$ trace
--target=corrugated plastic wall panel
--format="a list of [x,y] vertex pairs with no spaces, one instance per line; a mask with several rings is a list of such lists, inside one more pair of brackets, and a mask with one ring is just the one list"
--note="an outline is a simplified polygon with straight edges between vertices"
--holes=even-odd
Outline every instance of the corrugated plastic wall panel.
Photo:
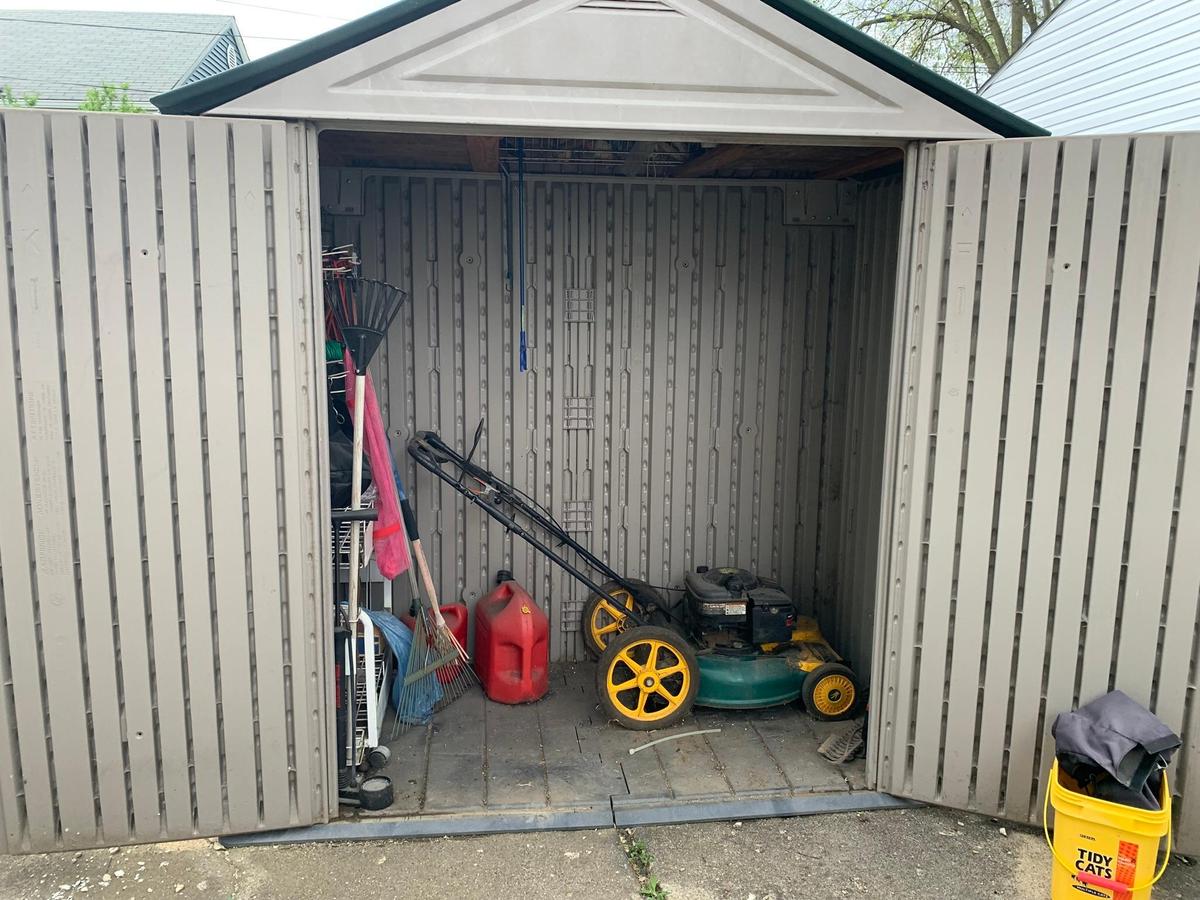
[[1053,749],[1050,728],[1056,714],[1119,687],[1186,737],[1173,786],[1182,795],[1180,849],[1200,850],[1200,740],[1196,709],[1200,512],[1200,420],[1192,408],[1200,311],[1200,246],[1195,239],[1195,211],[1200,205],[1200,135],[1154,136],[939,144],[928,179],[906,333],[910,334],[894,532],[889,670],[879,787],[918,798],[1022,820],[1037,820]]
[[870,676],[876,604],[880,514],[892,336],[896,286],[902,182],[898,177],[865,183],[859,191],[853,297],[848,312],[851,321],[845,418],[845,460],[842,467],[841,513],[837,592],[828,605],[830,637],[838,651],[850,662],[866,684]]
[[5,264],[0,266],[0,386],[0,493],[10,506],[0,521],[0,724],[0,790],[4,851],[17,852],[160,840],[310,823],[325,818],[327,807],[323,555],[315,525],[318,413],[313,407],[313,307],[304,167],[309,150],[302,131],[278,124],[10,111],[0,116],[0,196]]
[[[327,240],[358,245],[366,269],[413,294],[378,361],[378,380],[398,451],[414,430],[433,429],[458,446],[468,444],[480,417],[487,421],[477,458],[544,504],[617,569],[660,585],[676,584],[695,564],[735,564],[777,577],[832,627],[842,523],[840,507],[854,250],[854,188],[822,183],[806,202],[825,203],[838,227],[784,224],[804,217],[803,185],[789,208],[784,184],[713,184],[532,178],[528,180],[527,304],[529,372],[517,370],[518,310],[506,283],[505,196],[500,179],[474,176],[378,175],[363,170],[362,214],[327,217]],[[405,469],[444,595],[472,602],[488,590],[498,569],[509,567],[551,614],[553,658],[579,658],[584,651],[575,631],[586,594],[581,586],[410,465]]]

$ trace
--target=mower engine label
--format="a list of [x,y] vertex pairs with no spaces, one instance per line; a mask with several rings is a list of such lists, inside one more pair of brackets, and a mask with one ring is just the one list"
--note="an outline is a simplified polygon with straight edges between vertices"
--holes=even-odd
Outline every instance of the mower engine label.
[[701,608],[702,614],[706,615],[721,616],[742,616],[746,615],[747,607],[745,602],[729,602],[725,603],[702,603]]

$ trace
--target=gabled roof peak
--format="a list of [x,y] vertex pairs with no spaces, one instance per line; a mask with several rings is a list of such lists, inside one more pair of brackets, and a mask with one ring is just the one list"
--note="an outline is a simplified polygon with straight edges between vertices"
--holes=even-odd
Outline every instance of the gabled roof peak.
[[[714,133],[855,135],[889,137],[1035,136],[1045,132],[919,65],[804,0],[403,0],[353,22],[244,66],[153,98],[160,111],[178,114],[220,113],[318,119],[344,119],[553,128],[710,131]],[[406,36],[380,40],[403,29]]]

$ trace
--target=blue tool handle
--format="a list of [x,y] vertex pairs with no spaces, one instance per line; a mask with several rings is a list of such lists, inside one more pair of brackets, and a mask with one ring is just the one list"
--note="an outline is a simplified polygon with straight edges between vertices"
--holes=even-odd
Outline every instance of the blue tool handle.
[[392,462],[399,503],[406,530],[410,541],[419,540],[419,536],[416,519],[412,509],[397,467],[393,458]]

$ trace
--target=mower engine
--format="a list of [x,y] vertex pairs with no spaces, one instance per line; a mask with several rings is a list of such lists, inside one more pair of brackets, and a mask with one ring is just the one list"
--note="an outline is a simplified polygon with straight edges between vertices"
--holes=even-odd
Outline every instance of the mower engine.
[[703,644],[724,643],[721,638],[749,646],[790,642],[796,622],[796,610],[792,599],[773,582],[760,578],[747,570],[728,567],[712,569],[702,567],[685,575],[685,602],[687,614],[696,638]]

